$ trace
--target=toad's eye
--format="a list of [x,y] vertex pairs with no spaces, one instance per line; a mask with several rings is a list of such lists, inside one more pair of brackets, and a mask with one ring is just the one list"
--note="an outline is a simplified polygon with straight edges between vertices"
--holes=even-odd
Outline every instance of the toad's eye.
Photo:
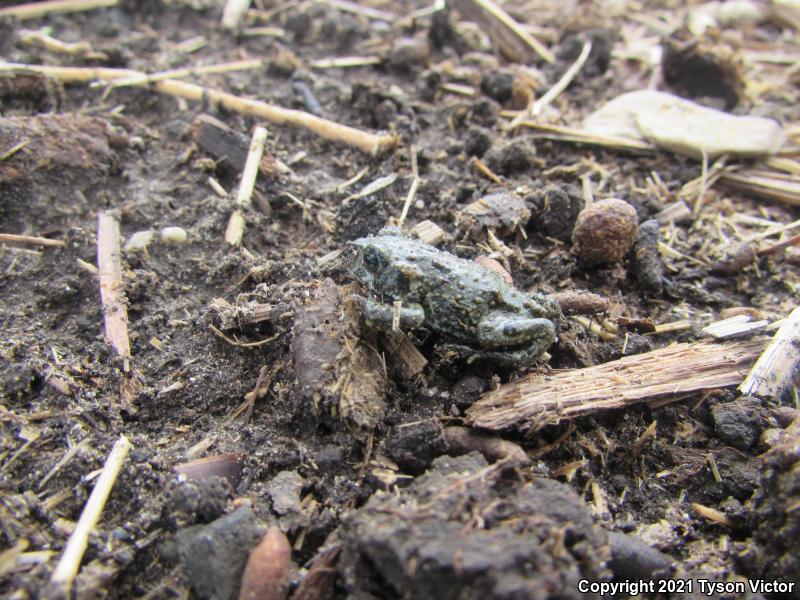
[[371,247],[366,247],[364,253],[364,258],[363,258],[365,266],[372,272],[379,272],[382,267],[382,259],[379,253],[376,249]]

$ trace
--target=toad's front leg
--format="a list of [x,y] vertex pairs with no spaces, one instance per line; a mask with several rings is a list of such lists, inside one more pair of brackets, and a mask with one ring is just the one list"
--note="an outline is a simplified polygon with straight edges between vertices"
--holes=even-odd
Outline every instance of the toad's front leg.
[[[367,298],[363,298],[364,319],[367,324],[373,327],[386,331],[391,330],[394,322],[395,314],[395,306],[389,304],[383,303]],[[402,329],[412,329],[421,327],[425,320],[425,314],[423,308],[419,305],[415,304],[401,305],[399,312],[399,327]]]

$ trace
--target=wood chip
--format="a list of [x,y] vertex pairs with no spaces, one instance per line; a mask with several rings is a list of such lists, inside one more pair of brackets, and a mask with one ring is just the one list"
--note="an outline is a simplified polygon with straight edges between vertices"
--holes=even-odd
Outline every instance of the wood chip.
[[572,418],[656,399],[676,399],[688,393],[735,385],[741,382],[765,344],[763,338],[726,344],[705,342],[676,344],[650,352],[626,357],[596,366],[549,375],[532,374],[488,392],[467,411],[468,422],[475,426],[495,430],[517,427],[534,430]]

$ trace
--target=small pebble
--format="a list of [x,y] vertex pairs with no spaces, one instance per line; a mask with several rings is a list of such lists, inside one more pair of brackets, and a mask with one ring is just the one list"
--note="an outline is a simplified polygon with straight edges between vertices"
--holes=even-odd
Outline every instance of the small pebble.
[[146,250],[147,246],[153,242],[154,238],[154,232],[151,230],[145,230],[143,231],[139,231],[132,234],[125,244],[124,249],[127,252],[140,252]]
[[184,243],[186,241],[188,236],[186,230],[181,227],[165,227],[160,230],[160,238],[162,242],[177,245]]
[[519,137],[506,141],[497,141],[486,153],[483,159],[487,166],[499,175],[511,175],[528,171],[534,165],[536,158],[536,150],[533,141],[527,137]]
[[480,236],[485,230],[493,230],[500,234],[510,234],[528,222],[531,213],[526,204],[518,195],[505,192],[487,194],[466,206],[456,216],[456,223],[459,228],[473,236]]
[[620,199],[610,198],[595,202],[580,212],[576,221],[572,237],[574,252],[588,264],[609,264],[621,261],[629,251],[636,240],[638,227],[638,216],[633,206]]
[[662,290],[663,266],[658,249],[659,223],[657,219],[650,219],[640,224],[632,258],[632,273],[636,278],[641,289],[659,294]]
[[580,189],[575,186],[567,186],[549,185],[535,192],[528,200],[532,210],[532,218],[528,230],[537,232],[567,242],[571,239],[573,229],[578,215],[584,207],[584,200]]
[[428,61],[430,53],[430,48],[426,39],[422,38],[401,38],[394,41],[387,60],[388,66],[398,72],[407,73],[419,68],[424,68]]

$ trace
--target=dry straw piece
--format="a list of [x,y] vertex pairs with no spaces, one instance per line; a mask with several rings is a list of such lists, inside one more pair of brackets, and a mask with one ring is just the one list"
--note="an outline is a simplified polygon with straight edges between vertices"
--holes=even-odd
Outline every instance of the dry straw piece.
[[45,597],[70,597],[69,591],[78,572],[83,555],[88,545],[88,539],[91,532],[97,524],[126,457],[131,447],[129,440],[123,434],[114,445],[106,460],[101,473],[74,529],[65,546],[61,558],[50,578],[50,592]]
[[[303,111],[285,108],[254,99],[243,98],[229,93],[211,89],[195,84],[168,79],[152,82],[151,87],[156,91],[169,95],[199,102],[209,102],[235,112],[256,116],[276,125],[288,125],[305,129],[327,140],[351,146],[374,157],[382,156],[393,151],[399,141],[397,135],[385,134],[375,134],[333,121],[319,117]],[[53,67],[42,65],[0,62],[0,72],[20,72],[31,71],[43,74],[65,82],[72,81],[112,81],[124,78],[137,79],[143,82],[147,80],[147,73],[125,69],[65,67]]]

